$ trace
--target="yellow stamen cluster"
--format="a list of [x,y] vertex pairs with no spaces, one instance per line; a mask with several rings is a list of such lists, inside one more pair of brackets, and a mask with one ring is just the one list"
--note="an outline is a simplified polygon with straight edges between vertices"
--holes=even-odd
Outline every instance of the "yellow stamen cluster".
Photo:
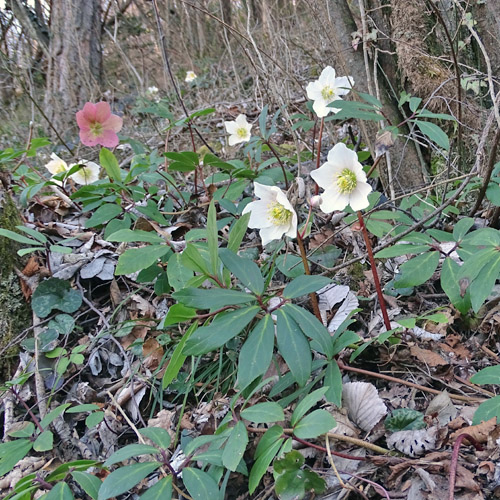
[[268,219],[273,225],[280,226],[287,224],[290,220],[292,216],[292,212],[279,203],[277,202],[268,205]]
[[90,127],[91,132],[94,137],[98,137],[102,134],[103,130],[103,127],[101,123],[99,122],[94,122]]
[[246,138],[247,134],[248,133],[246,128],[242,127],[236,130],[236,134],[239,138],[243,139]]
[[334,100],[335,94],[334,90],[330,85],[326,85],[321,91],[321,94],[324,100],[326,101],[330,101]]
[[357,186],[357,178],[355,173],[346,167],[338,176],[336,180],[338,188],[341,194],[351,194]]

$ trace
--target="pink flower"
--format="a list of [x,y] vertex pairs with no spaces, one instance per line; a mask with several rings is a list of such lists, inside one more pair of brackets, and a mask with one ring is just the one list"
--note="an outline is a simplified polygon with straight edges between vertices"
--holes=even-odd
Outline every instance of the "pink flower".
[[111,113],[110,105],[106,102],[102,101],[95,104],[88,102],[84,105],[83,110],[76,112],[76,118],[80,131],[79,135],[82,143],[87,146],[95,146],[99,144],[105,147],[114,148],[120,143],[117,134],[121,129],[123,122],[122,118]]

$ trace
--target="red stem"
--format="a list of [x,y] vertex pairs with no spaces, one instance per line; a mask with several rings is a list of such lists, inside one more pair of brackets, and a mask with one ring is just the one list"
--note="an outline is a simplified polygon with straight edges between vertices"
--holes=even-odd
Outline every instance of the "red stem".
[[365,242],[370,263],[377,294],[379,301],[382,314],[387,331],[391,330],[391,326],[384,299],[380,283],[374,258],[371,244],[367,230],[364,221],[362,213],[358,210],[357,214]]
[[[317,155],[316,160],[316,169],[318,169],[320,164],[321,158],[321,149],[322,139],[324,124],[324,118],[321,118],[320,128],[319,132],[318,143]],[[318,195],[319,193],[319,187],[317,183],[315,186],[315,194]]]

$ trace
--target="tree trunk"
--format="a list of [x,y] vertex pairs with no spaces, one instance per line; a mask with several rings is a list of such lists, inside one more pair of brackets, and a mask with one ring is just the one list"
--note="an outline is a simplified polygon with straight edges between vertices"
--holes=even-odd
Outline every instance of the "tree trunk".
[[52,0],[50,55],[48,65],[46,93],[44,105],[46,115],[61,135],[74,132],[74,114],[86,101],[98,99],[99,94],[99,85],[101,81],[102,63],[101,38],[101,13],[99,0]]

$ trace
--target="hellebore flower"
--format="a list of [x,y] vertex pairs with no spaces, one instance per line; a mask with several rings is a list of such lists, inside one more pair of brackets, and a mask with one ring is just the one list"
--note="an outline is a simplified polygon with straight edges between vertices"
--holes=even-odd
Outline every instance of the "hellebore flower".
[[239,114],[237,118],[233,121],[225,121],[224,123],[227,133],[230,134],[228,142],[230,146],[240,143],[249,141],[251,136],[250,132],[252,127],[252,125],[247,122],[247,117],[243,114]]
[[290,237],[295,237],[297,232],[297,215],[285,194],[277,187],[264,185],[254,182],[255,195],[261,200],[254,201],[248,204],[243,210],[243,214],[250,212],[249,227],[260,229],[260,235],[263,246],[267,245],[270,241],[281,238],[283,234]]
[[311,176],[318,185],[324,189],[321,199],[320,207],[323,212],[329,213],[335,210],[343,210],[348,204],[355,212],[369,206],[368,195],[372,190],[371,186],[366,182],[367,178],[358,159],[356,152],[348,149],[346,145],[342,143],[338,143],[328,152],[327,162],[317,169],[311,172]]
[[77,163],[71,165],[70,168],[74,167],[76,165],[80,165],[80,169],[69,177],[77,184],[84,185],[93,183],[99,179],[100,166],[92,161],[82,160]]
[[[45,166],[47,169],[53,176],[59,174],[66,172],[69,169],[67,163],[54,153],[51,153],[51,160]],[[58,185],[62,185],[62,181],[53,179],[51,180]]]
[[105,147],[112,148],[116,147],[120,143],[117,134],[121,129],[123,122],[122,118],[111,113],[110,105],[106,102],[102,101],[95,104],[88,102],[84,105],[84,108],[76,113],[77,123],[80,129],[80,138],[82,143],[87,146],[95,146],[99,144]]
[[186,75],[185,80],[186,83],[190,83],[194,81],[197,77],[197,75],[193,72],[195,71],[187,71]]
[[354,79],[350,76],[336,77],[335,71],[331,66],[327,66],[322,72],[318,80],[309,83],[306,88],[308,98],[314,101],[313,108],[318,117],[322,118],[328,115],[331,111],[335,113],[340,109],[328,107],[328,104],[336,100],[340,100],[342,96],[348,94],[354,83]]

